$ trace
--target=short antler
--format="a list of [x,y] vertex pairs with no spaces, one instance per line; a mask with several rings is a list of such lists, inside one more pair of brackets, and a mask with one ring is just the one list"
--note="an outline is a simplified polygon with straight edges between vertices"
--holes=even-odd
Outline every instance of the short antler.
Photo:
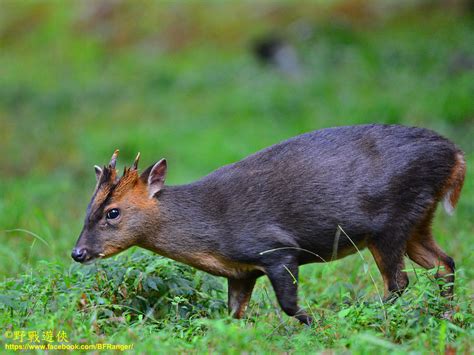
[[140,153],[139,151],[134,161],[132,168],[132,170],[136,170],[138,169],[138,165],[140,157]]
[[109,163],[109,166],[111,169],[115,169],[116,165],[116,162],[119,151],[120,150],[116,149],[113,154]]

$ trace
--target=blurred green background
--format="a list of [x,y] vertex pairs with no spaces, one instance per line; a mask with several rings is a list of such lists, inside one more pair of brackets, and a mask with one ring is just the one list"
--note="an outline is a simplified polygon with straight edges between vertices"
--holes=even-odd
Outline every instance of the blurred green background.
[[[472,237],[474,230],[474,186],[472,180],[474,157],[474,27],[472,3],[467,1],[375,1],[361,0],[252,2],[210,1],[206,2],[110,1],[22,1],[0,0],[0,276],[5,280],[35,269],[41,259],[67,267],[72,263],[69,255],[81,228],[86,207],[95,184],[93,165],[107,163],[114,149],[120,148],[119,166],[130,165],[138,151],[142,153],[141,169],[163,157],[169,160],[168,184],[186,183],[269,145],[301,133],[325,127],[366,123],[397,123],[431,128],[452,139],[467,153],[468,174],[456,215],[451,219],[439,212],[435,228],[441,245],[457,262],[465,279],[472,280]],[[255,46],[276,39],[287,49],[293,70],[289,70],[274,60],[266,61],[256,55]],[[340,262],[334,279],[344,279],[357,255]]]

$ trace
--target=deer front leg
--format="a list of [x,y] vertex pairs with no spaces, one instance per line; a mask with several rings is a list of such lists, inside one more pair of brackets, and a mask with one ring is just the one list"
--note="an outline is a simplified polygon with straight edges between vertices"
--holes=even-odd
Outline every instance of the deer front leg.
[[308,315],[306,311],[298,306],[297,299],[298,265],[294,262],[290,261],[284,264],[277,264],[266,268],[266,272],[270,280],[276,295],[278,301],[281,307],[286,314],[294,317],[304,324],[311,325],[313,321],[311,316]]
[[228,307],[229,311],[233,317],[238,319],[242,318],[244,314],[250,299],[256,280],[257,279],[253,277],[242,279],[238,279],[228,278]]

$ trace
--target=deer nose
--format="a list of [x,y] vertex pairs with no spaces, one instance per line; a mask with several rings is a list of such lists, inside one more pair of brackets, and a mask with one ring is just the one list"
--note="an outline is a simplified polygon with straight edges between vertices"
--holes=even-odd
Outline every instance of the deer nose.
[[87,254],[87,250],[84,248],[74,248],[71,254],[71,257],[77,262],[81,262],[85,261]]

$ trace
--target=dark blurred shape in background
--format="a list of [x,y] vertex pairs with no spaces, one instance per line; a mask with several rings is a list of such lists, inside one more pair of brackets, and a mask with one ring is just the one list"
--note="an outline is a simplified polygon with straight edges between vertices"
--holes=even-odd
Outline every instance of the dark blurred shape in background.
[[268,35],[268,36],[261,38],[254,43],[253,47],[253,51],[257,59],[266,64],[271,65],[276,67],[284,73],[291,75],[297,75],[300,71],[300,66],[297,53],[294,47],[283,39],[276,36]]

